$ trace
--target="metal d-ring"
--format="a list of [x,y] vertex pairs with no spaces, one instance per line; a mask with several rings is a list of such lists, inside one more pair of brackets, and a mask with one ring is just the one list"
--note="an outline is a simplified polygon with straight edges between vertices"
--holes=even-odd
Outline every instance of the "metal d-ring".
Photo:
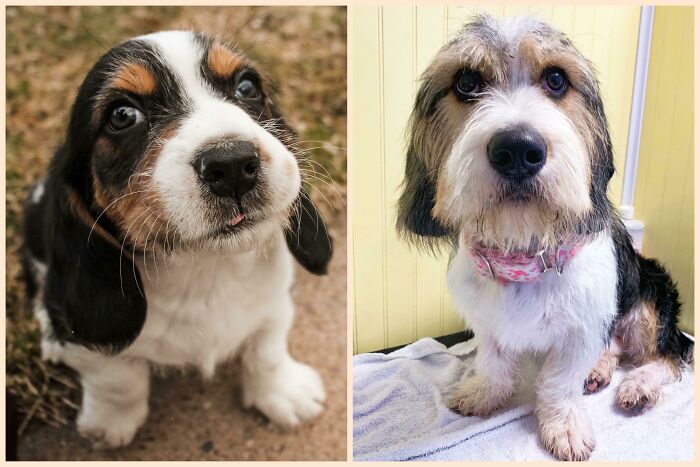
[[540,273],[543,274],[552,269],[551,267],[547,265],[545,260],[544,258],[544,254],[546,251],[546,249],[543,249],[535,254],[535,257],[539,259],[540,265]]
[[495,276],[490,263],[486,257],[481,254],[478,250],[474,249],[473,248],[474,253],[476,253],[479,257],[482,260],[486,263],[491,279],[495,279]]
[[561,276],[563,268],[560,264],[559,259],[559,254],[560,246],[558,245],[556,246],[553,264],[552,266],[548,266],[544,257],[546,250],[546,248],[536,253],[535,255],[538,259],[540,263],[540,273],[543,274],[550,270],[554,269],[558,276]]

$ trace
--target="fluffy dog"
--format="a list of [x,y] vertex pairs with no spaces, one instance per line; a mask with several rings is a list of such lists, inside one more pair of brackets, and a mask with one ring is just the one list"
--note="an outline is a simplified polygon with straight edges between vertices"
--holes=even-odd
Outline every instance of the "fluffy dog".
[[25,207],[24,258],[28,291],[41,327],[43,358],[67,364],[79,372],[83,391],[78,430],[105,447],[128,445],[147,416],[151,366],[197,367],[209,378],[219,363],[241,353],[243,404],[256,407],[274,422],[291,427],[320,414],[325,396],[322,380],[313,369],[292,359],[287,350],[287,336],[294,315],[290,289],[293,278],[293,256],[309,271],[322,275],[331,256],[331,242],[319,213],[302,187],[301,173],[293,147],[294,135],[272,101],[270,80],[240,52],[211,38],[190,32],[174,31],[142,36],[119,45],[100,58],[81,85],[71,113],[65,144],[54,154],[47,177],[32,189]]
[[477,16],[439,52],[424,73],[411,118],[405,179],[399,203],[398,231],[416,244],[433,249],[445,240],[455,248],[446,280],[455,304],[479,340],[476,375],[462,381],[449,404],[464,415],[486,416],[507,402],[520,382],[517,360],[521,354],[534,352],[546,355],[538,377],[536,413],[544,446],[558,459],[579,460],[588,459],[596,442],[582,402],[583,392],[594,392],[606,386],[621,359],[635,364],[617,389],[617,404],[624,410],[637,413],[657,403],[663,385],[679,379],[682,365],[692,361],[693,343],[677,329],[678,293],[668,273],[658,262],[639,256],[605,191],[614,170],[612,149],[598,84],[592,66],[559,30],[527,16],[501,22],[489,16]]

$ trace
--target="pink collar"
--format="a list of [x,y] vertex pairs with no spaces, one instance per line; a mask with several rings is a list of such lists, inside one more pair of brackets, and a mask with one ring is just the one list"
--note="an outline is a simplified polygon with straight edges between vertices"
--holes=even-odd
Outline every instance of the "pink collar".
[[562,244],[553,249],[545,249],[534,254],[519,252],[505,254],[501,251],[476,245],[470,246],[469,251],[474,261],[477,272],[485,277],[493,279],[504,285],[511,282],[529,282],[541,280],[546,272],[555,271],[557,275],[561,275],[564,267],[580,250],[583,245],[582,241],[569,244]]

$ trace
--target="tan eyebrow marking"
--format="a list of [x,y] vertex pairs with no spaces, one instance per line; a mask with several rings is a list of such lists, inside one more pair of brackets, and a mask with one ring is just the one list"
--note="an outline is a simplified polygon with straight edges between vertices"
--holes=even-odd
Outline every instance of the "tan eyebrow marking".
[[213,75],[219,78],[226,78],[230,77],[243,61],[242,58],[237,55],[227,48],[219,44],[213,44],[208,51],[207,64]]
[[126,63],[118,69],[114,77],[110,82],[110,87],[140,95],[147,95],[153,93],[156,88],[156,80],[152,73],[144,65],[136,63]]

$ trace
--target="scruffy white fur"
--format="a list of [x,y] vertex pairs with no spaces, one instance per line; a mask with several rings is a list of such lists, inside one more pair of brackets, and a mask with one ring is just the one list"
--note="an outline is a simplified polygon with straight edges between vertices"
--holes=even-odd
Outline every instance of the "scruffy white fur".
[[[83,401],[78,420],[78,430],[101,446],[114,447],[129,444],[148,415],[150,366],[196,367],[207,378],[213,377],[218,364],[240,354],[243,365],[243,404],[257,408],[274,422],[291,427],[320,414],[325,396],[322,380],[313,369],[294,360],[288,353],[287,336],[292,323],[294,308],[290,293],[293,277],[293,263],[282,231],[283,219],[300,190],[300,177],[294,156],[274,137],[235,105],[217,97],[197,75],[200,58],[191,32],[167,32],[140,38],[156,43],[183,85],[183,90],[192,100],[194,110],[163,148],[154,172],[154,180],[171,216],[170,223],[185,240],[198,240],[212,230],[203,216],[204,205],[191,162],[196,149],[208,140],[231,135],[254,142],[263,148],[269,157],[263,166],[270,190],[270,212],[265,213],[265,220],[246,232],[247,238],[221,242],[214,247],[213,242],[197,242],[189,249],[158,257],[136,255],[135,263],[141,275],[148,306],[145,324],[137,339],[118,355],[107,355],[70,343],[63,345],[45,338],[42,346],[45,358],[63,362],[79,371],[83,388]],[[35,309],[46,336],[48,319],[42,304]],[[37,191],[33,196],[40,198],[44,193]]]
[[459,312],[473,329],[479,344],[476,374],[462,382],[453,397],[452,406],[464,413],[484,416],[506,403],[519,382],[516,361],[520,354],[531,352],[546,353],[545,362],[539,374],[537,393],[537,411],[544,444],[563,454],[563,458],[581,458],[583,451],[589,453],[594,445],[594,437],[587,414],[581,407],[582,384],[604,350],[603,338],[591,338],[589,329],[607,329],[616,314],[616,261],[613,243],[609,236],[603,234],[584,248],[567,265],[566,275],[558,276],[554,273],[543,276],[542,281],[519,287],[505,287],[479,274],[468,251],[461,244],[450,265],[447,277],[447,284]]

